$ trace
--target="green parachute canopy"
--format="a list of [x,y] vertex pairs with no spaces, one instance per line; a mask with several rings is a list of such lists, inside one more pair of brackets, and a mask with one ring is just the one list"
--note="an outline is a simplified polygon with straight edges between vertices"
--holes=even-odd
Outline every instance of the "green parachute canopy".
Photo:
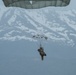
[[19,7],[29,9],[36,9],[44,7],[53,6],[58,7],[58,6],[62,7],[63,6],[67,6],[70,2],[70,0],[3,0],[4,3],[6,7]]

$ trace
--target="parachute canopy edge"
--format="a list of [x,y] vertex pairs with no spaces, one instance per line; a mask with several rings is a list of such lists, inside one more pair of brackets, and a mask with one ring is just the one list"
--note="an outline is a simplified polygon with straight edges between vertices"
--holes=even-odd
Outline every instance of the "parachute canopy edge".
[[[3,0],[5,6],[8,7],[19,7],[27,9],[36,9],[50,6],[61,7],[69,5],[70,1],[71,0]],[[33,2],[30,2],[31,1]]]

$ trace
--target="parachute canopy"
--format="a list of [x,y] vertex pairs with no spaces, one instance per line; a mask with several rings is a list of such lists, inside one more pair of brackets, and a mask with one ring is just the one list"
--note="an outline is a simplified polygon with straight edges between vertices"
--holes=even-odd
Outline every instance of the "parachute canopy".
[[70,0],[3,0],[4,3],[6,7],[19,7],[29,9],[36,9],[44,7],[53,6],[58,7],[58,6],[62,7],[63,6],[67,6],[70,2]]
[[37,35],[33,35],[33,38],[42,39],[48,40],[47,39],[49,38],[47,36],[38,34]]

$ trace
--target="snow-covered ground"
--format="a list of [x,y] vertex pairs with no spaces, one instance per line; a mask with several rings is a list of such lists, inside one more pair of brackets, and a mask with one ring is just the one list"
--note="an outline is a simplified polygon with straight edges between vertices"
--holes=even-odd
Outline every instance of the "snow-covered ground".
[[66,44],[68,44],[72,46],[75,45],[76,41],[76,39],[73,38],[76,38],[76,10],[72,9],[74,10],[57,11],[49,9],[49,8],[45,10],[46,9],[33,10],[29,10],[17,9],[11,8],[13,9],[8,9],[4,11],[2,9],[1,13],[2,12],[0,15],[1,15],[0,18],[0,35],[1,33],[0,38],[2,40],[8,40],[12,41],[19,40],[23,40],[21,39],[33,41],[35,40],[32,37],[32,35],[40,34],[45,35],[49,38],[50,41],[57,42],[62,42]]

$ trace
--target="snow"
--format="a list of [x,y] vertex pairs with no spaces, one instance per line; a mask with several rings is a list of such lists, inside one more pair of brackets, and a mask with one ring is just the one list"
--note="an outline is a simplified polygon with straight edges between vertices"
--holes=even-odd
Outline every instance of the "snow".
[[[69,43],[70,45],[74,45],[75,43],[73,39],[69,37],[75,35],[76,35],[75,33],[76,29],[76,23],[75,19],[73,21],[71,18],[72,17],[73,19],[73,17],[75,18],[76,14],[75,15],[75,10],[59,11],[56,10],[56,11],[49,9],[51,10],[48,10],[49,8],[47,10],[41,9],[43,10],[39,9],[41,10],[31,10],[33,11],[29,10],[14,9],[8,10],[10,9],[6,10],[9,11],[5,14],[4,18],[7,18],[6,23],[7,25],[7,22],[10,27],[11,25],[11,29],[9,28],[10,30],[5,33],[4,36],[1,36],[2,39],[11,40],[15,40],[14,41],[19,39],[19,40],[23,39],[26,40],[26,39],[30,41],[31,40],[33,40],[30,36],[34,34],[41,34],[45,35],[43,34],[48,35],[46,36],[50,38],[49,39],[55,42],[56,41],[61,41],[66,43],[67,41],[67,45]],[[50,13],[52,15],[49,15],[49,11]],[[13,11],[12,15],[11,12],[11,11]],[[2,30],[1,33],[3,32]],[[8,17],[9,15],[9,19]],[[23,20],[25,21],[22,21]],[[13,32],[14,31],[16,32]],[[8,36],[8,39],[7,38]]]
[[13,15],[8,22],[8,23],[11,27],[12,23],[16,20],[16,15]]
[[4,8],[0,8],[0,21],[5,11],[6,13],[7,9]]

